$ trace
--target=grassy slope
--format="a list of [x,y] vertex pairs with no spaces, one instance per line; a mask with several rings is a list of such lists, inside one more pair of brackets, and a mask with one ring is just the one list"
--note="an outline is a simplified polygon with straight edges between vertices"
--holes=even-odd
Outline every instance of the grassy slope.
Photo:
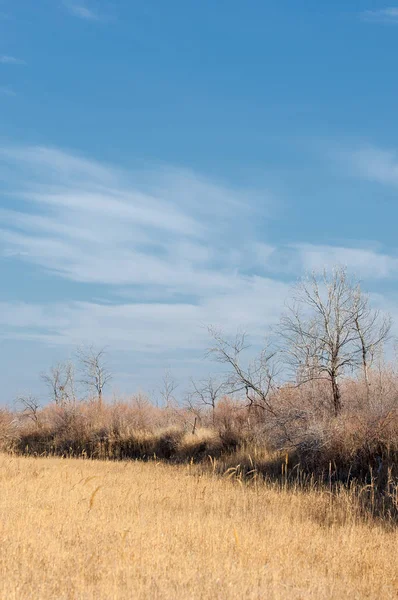
[[206,475],[200,476],[195,467],[136,462],[121,463],[52,458],[20,458],[0,455],[0,516],[0,599],[120,599],[124,598],[257,599],[396,598],[398,591],[397,553],[398,535],[375,524],[357,522],[343,498],[331,505],[327,494],[277,491],[262,484],[250,486]]

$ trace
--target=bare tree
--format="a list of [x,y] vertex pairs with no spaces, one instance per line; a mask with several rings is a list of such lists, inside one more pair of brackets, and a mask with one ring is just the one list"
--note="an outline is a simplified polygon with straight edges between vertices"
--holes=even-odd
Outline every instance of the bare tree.
[[319,356],[322,352],[319,331],[319,324],[314,317],[309,317],[304,321],[300,305],[296,303],[288,307],[288,312],[281,316],[280,324],[275,330],[281,337],[283,341],[283,345],[282,349],[286,366],[290,369],[298,384],[308,381],[312,381],[316,377],[318,369]]
[[68,402],[75,401],[74,376],[74,368],[72,362],[68,362],[64,363],[59,363],[50,368],[50,369],[46,374],[45,372],[41,374],[41,378],[49,389],[52,401],[62,405]]
[[354,327],[357,334],[357,351],[360,356],[365,384],[368,404],[370,397],[370,392],[369,369],[372,365],[375,358],[379,354],[388,338],[390,333],[392,322],[390,315],[381,314],[380,311],[371,308],[369,302],[369,297],[361,292],[359,284],[355,292],[355,304]]
[[220,381],[212,377],[207,378],[209,379],[196,382],[191,378],[192,391],[188,398],[188,403],[191,409],[199,406],[211,408],[213,426],[215,419],[215,413],[217,402],[222,395],[226,393],[227,385],[225,381]]
[[33,421],[38,429],[40,427],[40,423],[39,414],[40,404],[38,400],[32,395],[26,396],[20,396],[16,399],[16,403],[22,407],[22,415],[27,418]]
[[187,410],[194,418],[193,422],[189,422],[192,428],[192,434],[195,434],[197,426],[201,424],[202,418],[202,412],[203,406],[200,405],[195,397],[193,392],[189,391],[186,395],[184,401],[184,405]]
[[237,334],[233,341],[227,341],[217,329],[210,327],[209,332],[214,341],[214,345],[208,351],[208,355],[213,357],[219,362],[228,365],[231,369],[231,373],[226,382],[226,388],[231,393],[245,391],[249,407],[256,407],[277,416],[271,402],[271,394],[277,388],[276,379],[278,373],[276,359],[277,351],[266,346],[255,360],[246,367],[242,363],[242,353],[249,347],[246,343],[245,333]]
[[86,348],[79,348],[77,351],[77,356],[82,374],[81,383],[92,393],[96,394],[99,404],[102,405],[103,392],[104,388],[112,378],[112,375],[107,366],[106,361],[106,348],[96,349],[93,345]]
[[166,370],[162,379],[162,383],[161,387],[159,391],[163,402],[163,404],[166,408],[170,408],[175,402],[175,398],[174,393],[178,386],[178,384],[172,376],[169,370]]
[[370,354],[384,343],[389,331],[389,321],[380,320],[379,314],[370,309],[367,298],[362,294],[360,287],[356,282],[348,279],[345,268],[334,268],[330,276],[324,271],[322,278],[314,274],[303,279],[298,285],[293,305],[288,307],[288,311],[281,319],[280,325],[277,330],[283,339],[283,350],[289,365],[295,367],[298,384],[316,379],[327,379],[331,385],[333,411],[336,416],[342,409],[339,381],[340,376],[348,370],[354,370],[362,363],[367,375]]

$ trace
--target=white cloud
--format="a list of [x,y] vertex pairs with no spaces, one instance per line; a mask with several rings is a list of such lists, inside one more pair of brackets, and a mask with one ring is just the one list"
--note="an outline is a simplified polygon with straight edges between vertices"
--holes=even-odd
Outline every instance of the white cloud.
[[101,283],[114,286],[143,285],[174,289],[177,293],[200,294],[206,290],[230,289],[230,275],[234,273],[233,248],[248,255],[245,232],[254,213],[252,192],[233,190],[205,179],[189,171],[165,167],[145,172],[128,172],[49,148],[12,148],[0,149],[1,164],[0,175],[6,193],[21,204],[20,210],[0,210],[1,246],[4,254],[17,256],[72,281],[90,283]]
[[0,55],[0,64],[20,65],[26,65],[26,63],[24,60],[16,58],[16,57],[6,55],[2,55],[1,57]]
[[78,302],[50,304],[0,303],[0,337],[4,339],[25,339],[43,342],[54,345],[75,346],[88,341],[101,345],[109,345],[112,349],[162,355],[175,352],[194,351],[202,355],[209,342],[207,325],[217,325],[228,335],[233,335],[239,326],[250,331],[252,342],[258,342],[265,336],[268,326],[276,322],[289,289],[289,285],[264,278],[237,278],[233,281],[228,294],[218,293],[201,299],[200,303],[148,303],[102,304],[90,302]]
[[[277,321],[289,291],[289,281],[308,270],[343,264],[361,278],[376,279],[397,277],[398,259],[367,248],[302,244],[277,247],[258,240],[254,232],[257,217],[258,191],[231,188],[219,182],[211,181],[191,171],[162,166],[144,171],[118,168],[55,149],[43,147],[2,147],[0,151],[0,196],[15,208],[0,208],[0,252],[6,261],[21,261],[49,273],[48,285],[56,286],[58,278],[85,285],[85,296],[79,296],[80,286],[73,287],[78,298],[83,297],[91,301],[20,303],[3,303],[0,307],[0,329],[2,338],[27,340],[55,345],[71,346],[84,342],[106,344],[115,349],[160,355],[166,361],[169,352],[202,352],[209,342],[205,325],[215,324],[231,335],[240,327],[247,329],[257,343],[265,335],[267,326]],[[269,204],[261,203],[266,213],[274,200],[264,193]],[[91,299],[87,290],[94,290]]]
[[74,189],[78,189],[96,186],[109,186],[122,180],[123,172],[115,168],[111,168],[83,157],[54,148],[41,146],[9,146],[0,148],[0,155],[10,168],[14,165],[14,172],[19,175],[23,172],[24,178],[29,182],[39,168],[42,182],[45,174],[45,181],[48,186],[52,183],[61,181]]
[[207,179],[187,170],[163,167],[146,171],[123,170],[50,148],[7,147],[0,149],[0,194],[19,207],[0,210],[0,251],[7,260],[19,260],[45,270],[50,274],[75,282],[106,285],[105,301],[44,304],[4,304],[0,310],[0,323],[3,337],[69,345],[91,341],[122,349],[135,348],[142,352],[203,349],[208,341],[205,325],[215,324],[232,333],[239,326],[246,327],[257,336],[263,336],[267,324],[275,321],[288,289],[288,285],[251,272],[261,264],[262,270],[273,248],[263,243],[259,244],[248,233],[254,216],[257,192],[235,189]]
[[72,3],[66,0],[64,3],[66,7],[72,15],[85,20],[94,21],[98,21],[102,19],[97,13],[92,10],[87,8],[85,5],[77,4]]
[[365,179],[386,185],[398,186],[398,155],[395,151],[383,149],[369,145],[358,149],[342,153],[342,158],[348,161],[349,168],[355,174]]
[[384,9],[376,10],[367,10],[361,13],[362,19],[368,22],[394,24],[398,24],[398,7],[389,7]]
[[398,152],[391,148],[383,148],[375,145],[369,144],[354,145],[354,144],[341,145],[331,144],[324,154],[335,167],[338,175],[345,175],[388,186],[394,187],[398,186]]
[[299,244],[292,247],[295,251],[297,260],[302,269],[309,271],[320,271],[325,268],[330,269],[336,265],[345,266],[353,274],[362,279],[382,279],[398,276],[398,258],[394,257],[367,249],[322,245]]

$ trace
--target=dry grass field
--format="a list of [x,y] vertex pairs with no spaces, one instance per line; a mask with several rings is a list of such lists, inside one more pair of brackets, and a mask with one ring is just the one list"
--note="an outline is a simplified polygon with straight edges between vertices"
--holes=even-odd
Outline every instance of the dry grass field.
[[53,458],[20,458],[0,455],[0,598],[6,600],[38,599],[65,600],[158,599],[333,599],[390,599],[398,597],[398,533],[379,524],[361,522],[351,509],[348,496],[335,499],[321,492],[280,491],[262,483],[250,484],[200,474],[195,467],[137,462],[108,462]]

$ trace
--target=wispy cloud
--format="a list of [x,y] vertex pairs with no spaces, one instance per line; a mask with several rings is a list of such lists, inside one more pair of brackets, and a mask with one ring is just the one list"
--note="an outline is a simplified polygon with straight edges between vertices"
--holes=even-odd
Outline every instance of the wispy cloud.
[[344,161],[345,166],[351,173],[364,179],[385,185],[398,186],[398,155],[395,151],[384,149],[375,146],[367,145],[351,150],[340,152],[340,160]]
[[259,258],[266,273],[275,277],[290,276],[294,278],[301,275],[305,272],[321,272],[325,269],[330,270],[336,266],[346,267],[352,273],[361,279],[372,280],[393,279],[398,277],[398,255],[388,254],[375,250],[375,245],[365,244],[363,246],[315,244],[307,243],[291,243],[267,249],[259,252]]
[[[86,319],[86,313],[107,323],[102,329],[113,338],[119,336],[123,342],[123,320],[137,321],[134,334],[143,347],[146,339],[159,337],[159,331],[167,327],[168,344],[176,348],[184,337],[183,347],[200,344],[200,331],[204,323],[218,323],[234,329],[236,323],[249,326],[275,318],[278,309],[271,307],[276,299],[283,301],[286,285],[250,271],[266,261],[272,251],[272,246],[248,242],[250,225],[256,214],[255,202],[257,191],[235,189],[207,179],[191,171],[164,166],[144,171],[131,171],[105,165],[55,149],[40,147],[8,147],[0,150],[0,191],[4,198],[13,198],[19,209],[3,208],[0,212],[0,251],[6,260],[20,260],[40,268],[52,276],[87,285],[100,284],[107,287],[107,298],[112,300],[112,306],[73,304],[73,313],[66,327],[51,328],[51,333],[32,331],[28,335],[67,343],[82,335],[89,339],[98,337],[96,326],[91,328],[92,318]],[[71,323],[75,317],[79,323],[86,322],[91,331],[75,330]],[[35,314],[32,322],[47,324]],[[58,314],[68,314],[68,310],[62,305]],[[264,317],[264,305],[269,315]]]
[[250,199],[246,194],[209,181],[189,171],[167,168],[132,174],[49,148],[10,148],[0,151],[11,193],[26,205],[26,212],[2,211],[0,218],[3,228],[2,239],[9,252],[19,252],[29,260],[58,275],[75,281],[116,285],[160,285],[175,286],[180,291],[190,292],[194,289],[227,286],[228,278],[223,271],[231,266],[231,255],[225,238],[250,219]]
[[[205,324],[217,324],[232,334],[238,326],[245,327],[258,341],[264,335],[266,326],[276,322],[292,282],[304,271],[342,264],[362,278],[379,280],[398,277],[398,258],[377,252],[371,248],[302,244],[288,244],[277,247],[256,236],[257,206],[261,205],[265,218],[275,200],[264,192],[261,196],[268,200],[258,203],[258,191],[233,187],[206,178],[189,170],[165,166],[140,171],[103,164],[68,152],[46,147],[2,147],[0,151],[0,196],[3,200],[0,212],[0,256],[5,260],[31,265],[48,276],[48,285],[55,286],[57,279],[71,282],[76,295],[73,302],[46,303],[43,288],[43,300],[37,304],[5,303],[0,307],[0,335],[7,338],[32,340],[58,345],[73,345],[87,340],[125,350],[132,347],[143,353],[174,351],[202,351],[208,342]],[[90,301],[75,300],[84,297]]]
[[398,276],[398,257],[396,257],[377,252],[371,249],[365,248],[322,245],[299,244],[292,247],[296,252],[299,264],[299,268],[309,271],[321,271],[325,268],[330,269],[337,265],[343,266],[360,278],[369,279],[379,279],[394,278]]
[[6,55],[1,55],[0,58],[0,64],[20,65],[26,65],[26,62],[23,60],[12,56]]
[[367,10],[361,13],[361,18],[367,22],[378,23],[394,24],[398,24],[398,7],[389,7],[384,9],[376,10]]
[[74,16],[83,19],[91,21],[97,21],[102,20],[101,16],[93,10],[88,8],[82,4],[77,4],[66,1],[65,0],[64,4],[70,13]]
[[229,294],[221,293],[204,296],[200,302],[128,302],[121,304],[78,302],[48,304],[0,303],[0,339],[27,339],[57,345],[73,346],[90,341],[116,349],[161,355],[170,352],[199,351],[201,356],[209,342],[206,324],[218,324],[227,335],[233,335],[238,327],[243,326],[251,331],[253,341],[260,341],[265,334],[267,326],[276,322],[288,292],[288,285],[270,279],[254,278],[246,280],[236,280]]

